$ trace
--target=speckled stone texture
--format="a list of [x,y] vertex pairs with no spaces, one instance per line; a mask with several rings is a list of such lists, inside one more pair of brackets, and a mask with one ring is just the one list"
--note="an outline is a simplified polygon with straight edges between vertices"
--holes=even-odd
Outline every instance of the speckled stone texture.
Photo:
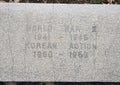
[[0,4],[0,81],[65,81],[76,82],[93,81],[120,82],[120,5],[93,5],[83,4],[85,5],[71,4],[68,5],[66,4],[21,4],[5,3],[7,4]]

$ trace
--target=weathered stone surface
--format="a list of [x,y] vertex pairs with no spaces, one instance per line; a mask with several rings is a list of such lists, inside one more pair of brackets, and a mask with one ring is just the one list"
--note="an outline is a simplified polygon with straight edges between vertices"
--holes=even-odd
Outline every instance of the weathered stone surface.
[[77,5],[47,4],[0,4],[0,81],[80,81],[104,81],[115,82],[120,81],[120,5]]

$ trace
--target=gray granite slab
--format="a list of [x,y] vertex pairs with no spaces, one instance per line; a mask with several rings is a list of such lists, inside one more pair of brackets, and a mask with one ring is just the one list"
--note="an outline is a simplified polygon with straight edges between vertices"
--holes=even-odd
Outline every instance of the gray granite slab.
[[120,82],[120,5],[93,5],[83,4],[85,5],[71,4],[67,5],[67,4],[22,4],[5,3],[7,4],[0,4],[0,81],[61,81],[80,82],[89,81]]

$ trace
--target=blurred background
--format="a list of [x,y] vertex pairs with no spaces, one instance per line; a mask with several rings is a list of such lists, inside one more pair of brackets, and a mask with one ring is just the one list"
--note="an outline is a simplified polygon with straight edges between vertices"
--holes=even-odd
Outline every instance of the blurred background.
[[120,4],[120,0],[0,0],[0,2],[4,2],[2,3],[7,2],[13,3],[11,2],[16,3],[59,3],[72,4]]
[[0,85],[120,85],[120,83],[114,83],[116,82],[111,83],[105,82],[86,82],[88,83],[82,82],[45,82],[47,83],[43,82],[8,82],[4,83],[6,82],[1,82]]

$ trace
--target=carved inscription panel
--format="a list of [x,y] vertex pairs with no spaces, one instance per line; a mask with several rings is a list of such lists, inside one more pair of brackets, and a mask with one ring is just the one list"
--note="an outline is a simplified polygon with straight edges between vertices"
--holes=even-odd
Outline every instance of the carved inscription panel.
[[120,39],[120,24],[119,26],[120,21],[119,10],[120,6],[107,6],[79,5],[66,5],[38,4],[40,5],[32,4],[1,4],[0,7],[0,81],[73,81],[77,82],[84,81],[120,81],[120,62],[119,64],[120,56],[120,43],[119,45]]

